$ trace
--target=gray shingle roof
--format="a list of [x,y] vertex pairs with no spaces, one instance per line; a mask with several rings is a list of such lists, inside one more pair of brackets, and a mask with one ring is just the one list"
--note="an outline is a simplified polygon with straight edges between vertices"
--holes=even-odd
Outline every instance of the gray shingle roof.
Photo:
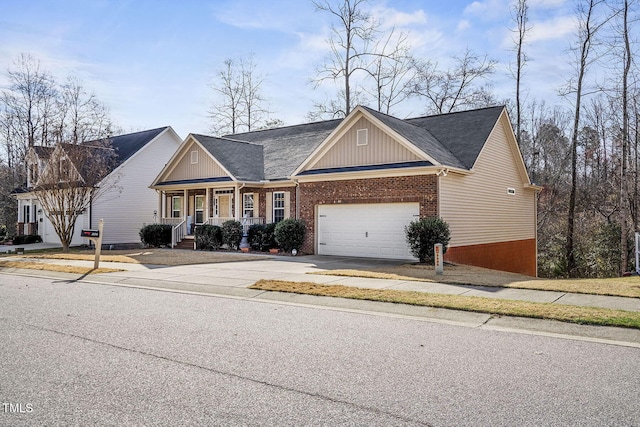
[[[116,165],[120,165],[141,149],[148,143],[169,127],[160,127],[162,128],[153,129],[122,135],[114,136],[104,139],[108,140],[115,151],[117,158]],[[86,141],[82,144],[90,144],[97,141],[101,141],[103,140]]]
[[407,119],[405,121],[415,126],[428,129],[433,136],[443,143],[446,147],[456,158],[460,160],[465,169],[471,169],[504,108],[503,106],[497,106],[473,110],[417,118]]
[[237,180],[258,181],[265,179],[264,169],[264,155],[262,146],[242,141],[225,138],[213,137],[196,134],[192,136],[224,166]]
[[[340,124],[341,120],[326,121],[216,137],[193,135],[213,156],[239,180],[248,180],[253,181],[286,179],[327,137]],[[399,119],[365,107],[367,111],[444,166],[466,169],[471,169],[490,133],[503,110],[502,106],[460,112],[407,119]]]

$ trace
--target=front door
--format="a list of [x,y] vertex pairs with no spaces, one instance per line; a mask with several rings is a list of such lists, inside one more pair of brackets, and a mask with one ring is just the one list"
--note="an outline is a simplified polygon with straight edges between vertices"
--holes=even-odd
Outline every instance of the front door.
[[218,214],[219,217],[230,217],[230,210],[231,206],[230,199],[230,195],[221,195],[217,197],[219,198],[218,205],[219,209]]
[[196,195],[195,198],[195,224],[199,225],[204,223],[204,200],[205,196],[203,195]]

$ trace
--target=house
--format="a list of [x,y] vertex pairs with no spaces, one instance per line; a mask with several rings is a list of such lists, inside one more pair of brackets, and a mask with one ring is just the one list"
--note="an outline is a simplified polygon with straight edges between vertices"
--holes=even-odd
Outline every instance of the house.
[[[104,192],[90,203],[89,207],[77,218],[71,244],[74,245],[88,244],[88,240],[81,237],[81,229],[97,228],[99,219],[104,219],[103,244],[140,244],[139,231],[145,224],[153,223],[157,218],[157,197],[156,192],[148,188],[148,183],[154,179],[181,143],[181,139],[170,126],[112,137],[107,140],[114,152],[115,160],[98,186],[104,186]],[[28,172],[26,188],[13,193],[18,202],[18,215],[17,234],[39,234],[45,243],[61,243],[47,214],[33,190],[40,178],[51,168],[53,164],[70,157],[65,155],[66,151],[80,148],[93,149],[94,141],[88,141],[78,146],[60,144],[55,147],[34,146],[30,149],[26,157]],[[92,172],[68,161],[64,167],[76,168],[80,177]]]
[[158,210],[164,223],[173,224],[177,240],[192,232],[194,224],[220,224],[229,219],[242,220],[245,224],[277,222],[289,216],[305,220],[307,230],[306,241],[301,249],[304,253],[406,259],[413,259],[405,240],[404,227],[415,218],[438,215],[450,224],[451,238],[444,260],[536,276],[536,195],[539,188],[530,182],[505,108],[501,106],[404,120],[359,105],[346,118],[218,137],[190,134],[150,186],[159,192]]

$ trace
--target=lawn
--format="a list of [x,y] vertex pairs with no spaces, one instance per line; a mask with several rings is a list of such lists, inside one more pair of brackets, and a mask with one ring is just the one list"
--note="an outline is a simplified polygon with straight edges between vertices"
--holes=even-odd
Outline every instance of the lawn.
[[640,329],[640,313],[620,310],[546,303],[540,303],[468,296],[434,294],[423,292],[360,288],[340,285],[323,285],[306,282],[294,282],[274,280],[260,280],[250,287],[252,289],[344,298],[406,304],[476,312],[498,315],[515,316],[554,320],[582,324],[622,327]]

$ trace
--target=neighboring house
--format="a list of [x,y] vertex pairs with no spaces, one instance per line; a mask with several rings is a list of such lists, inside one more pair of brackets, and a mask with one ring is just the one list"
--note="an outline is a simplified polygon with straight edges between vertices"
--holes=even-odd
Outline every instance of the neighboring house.
[[[131,244],[140,243],[139,230],[146,224],[152,223],[157,220],[157,194],[147,186],[154,179],[180,144],[181,140],[170,126],[118,136],[110,137],[108,141],[115,152],[115,164],[101,182],[105,189],[79,217],[76,223],[71,245],[87,244],[88,240],[81,237],[81,229],[97,228],[100,219],[104,219],[103,244]],[[61,243],[48,217],[48,213],[44,211],[33,190],[40,177],[46,173],[52,161],[58,162],[64,157],[64,150],[72,148],[64,144],[54,147],[32,147],[26,157],[28,172],[26,189],[13,192],[18,201],[18,215],[17,234],[39,234],[45,243]],[[82,166],[75,165],[82,176]],[[80,145],[91,146],[91,140]]]
[[450,224],[451,238],[445,260],[536,276],[536,193],[540,188],[530,183],[505,107],[497,107],[403,120],[359,106],[344,119],[217,137],[190,134],[150,187],[160,192],[159,211],[163,222],[174,225],[177,238],[190,233],[197,224],[220,224],[228,219],[238,219],[248,224],[277,222],[291,216],[306,221],[307,237],[301,250],[306,253],[383,258],[413,259],[405,240],[404,226],[418,217],[439,216]]

